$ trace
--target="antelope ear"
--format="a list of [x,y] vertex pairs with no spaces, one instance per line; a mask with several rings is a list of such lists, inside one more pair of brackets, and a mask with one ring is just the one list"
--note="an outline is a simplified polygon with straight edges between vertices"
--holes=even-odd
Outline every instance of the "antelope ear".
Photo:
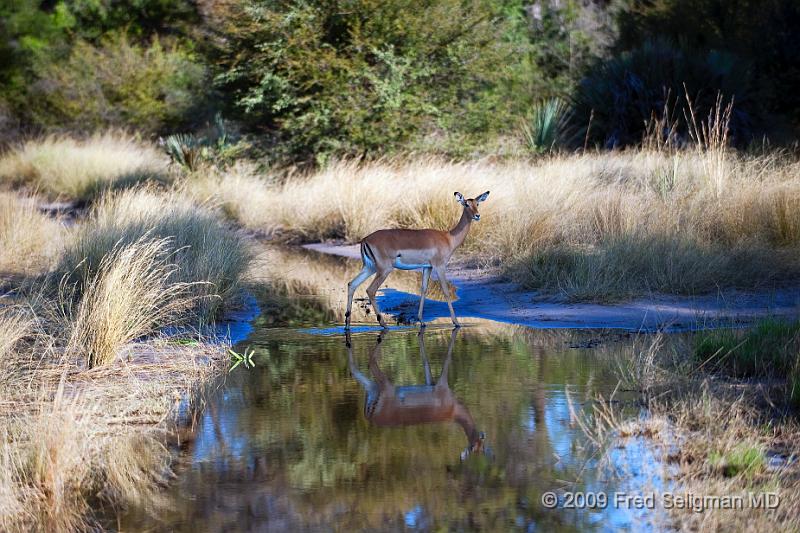
[[455,198],[461,205],[466,207],[466,202],[463,196],[460,192],[455,192],[454,194]]
[[475,198],[476,202],[480,203],[486,200],[487,199],[490,192],[491,191],[487,191]]

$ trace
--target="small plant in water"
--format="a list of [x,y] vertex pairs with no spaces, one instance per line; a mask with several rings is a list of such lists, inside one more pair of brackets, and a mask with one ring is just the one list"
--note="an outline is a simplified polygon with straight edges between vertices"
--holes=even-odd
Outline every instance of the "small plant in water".
[[199,341],[195,339],[187,338],[177,338],[175,339],[171,339],[169,342],[176,345],[183,346],[199,346]]
[[237,352],[232,349],[229,349],[229,353],[230,353],[234,362],[229,371],[232,372],[235,368],[241,364],[244,364],[245,368],[253,368],[255,364],[252,359],[255,352],[251,349],[245,349],[243,353],[241,354]]
[[733,477],[741,474],[748,477],[762,470],[764,466],[764,455],[760,448],[742,443],[727,452],[712,451],[709,455],[709,462],[719,470],[725,477]]

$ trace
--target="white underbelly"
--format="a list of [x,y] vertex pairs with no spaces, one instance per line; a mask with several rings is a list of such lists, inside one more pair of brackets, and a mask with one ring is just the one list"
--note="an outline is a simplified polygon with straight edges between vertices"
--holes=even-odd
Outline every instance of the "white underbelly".
[[396,259],[393,266],[397,269],[404,270],[414,270],[427,268],[431,267],[430,263],[422,263],[416,264],[404,263],[397,259]]

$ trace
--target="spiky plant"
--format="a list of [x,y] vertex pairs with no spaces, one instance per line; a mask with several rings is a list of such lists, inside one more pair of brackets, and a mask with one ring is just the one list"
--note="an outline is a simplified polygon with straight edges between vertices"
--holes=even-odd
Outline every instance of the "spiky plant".
[[203,160],[205,147],[201,141],[191,134],[174,134],[162,139],[160,143],[172,160],[190,171],[197,170]]
[[571,115],[568,103],[559,98],[552,98],[537,103],[533,108],[531,119],[522,125],[522,133],[527,147],[533,152],[538,154],[551,152],[565,144],[569,136],[569,122]]

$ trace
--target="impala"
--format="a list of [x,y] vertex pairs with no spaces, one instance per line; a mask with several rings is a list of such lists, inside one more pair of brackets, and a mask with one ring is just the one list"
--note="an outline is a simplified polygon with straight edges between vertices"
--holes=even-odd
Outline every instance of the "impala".
[[423,314],[424,302],[431,271],[435,271],[448,305],[452,322],[456,327],[460,327],[452,306],[450,292],[446,277],[446,266],[453,253],[464,241],[469,231],[472,222],[480,220],[478,205],[488,197],[489,190],[473,199],[465,199],[460,192],[454,193],[456,201],[463,205],[463,212],[457,224],[449,231],[429,229],[414,230],[404,229],[391,229],[379,230],[365,237],[361,242],[362,269],[356,277],[348,283],[348,299],[345,317],[346,321],[345,330],[350,329],[352,303],[355,290],[372,275],[377,274],[367,289],[369,300],[382,327],[387,328],[376,301],[376,293],[393,269],[410,270],[422,270],[421,294],[418,315],[419,326],[424,327]]
[[468,445],[461,453],[462,460],[473,453],[485,451],[483,446],[485,435],[476,429],[474,421],[468,409],[455,397],[448,384],[448,372],[457,331],[454,327],[451,335],[445,360],[439,378],[433,383],[429,362],[427,358],[422,330],[418,335],[420,350],[425,376],[426,385],[397,386],[383,373],[379,366],[383,336],[383,332],[379,334],[377,342],[370,354],[369,368],[374,380],[370,379],[360,371],[354,361],[351,340],[349,334],[345,337],[351,374],[366,390],[365,416],[370,423],[379,426],[401,426],[453,421],[461,426],[468,440]]

